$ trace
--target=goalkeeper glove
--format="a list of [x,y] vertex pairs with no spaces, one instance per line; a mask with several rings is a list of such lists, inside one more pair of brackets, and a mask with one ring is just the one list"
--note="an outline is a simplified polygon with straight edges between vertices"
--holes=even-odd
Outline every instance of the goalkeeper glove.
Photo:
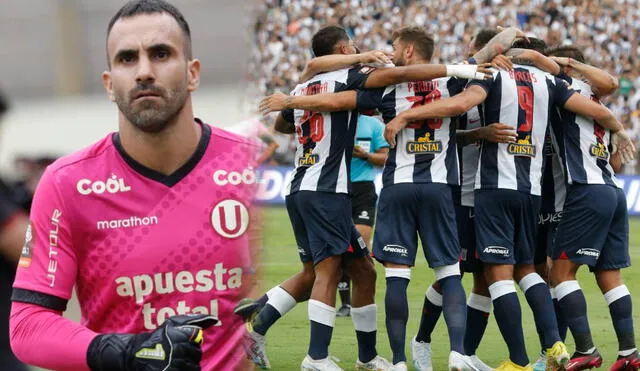
[[155,331],[137,334],[102,334],[93,339],[89,346],[87,353],[87,362],[90,369],[94,371],[155,371],[200,370],[200,362],[202,355],[201,346],[203,339],[203,330],[218,322],[214,316],[199,315],[181,315],[170,317],[159,327]]

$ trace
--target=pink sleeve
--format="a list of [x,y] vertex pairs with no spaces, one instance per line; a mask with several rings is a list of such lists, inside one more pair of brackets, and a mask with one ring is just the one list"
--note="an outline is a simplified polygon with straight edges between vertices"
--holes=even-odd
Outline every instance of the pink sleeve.
[[[61,311],[66,309],[59,304],[66,305],[66,301],[70,298],[77,274],[77,265],[71,232],[72,217],[69,208],[65,207],[64,198],[59,190],[70,188],[65,184],[61,184],[56,171],[49,167],[45,172],[39,184],[35,193],[30,216],[30,225],[26,234],[25,244],[23,248],[14,283],[14,293],[12,299],[16,301],[39,304],[49,308]],[[43,302],[33,300],[34,296],[38,300],[38,296],[51,297]],[[51,298],[56,302],[53,306],[46,304]]]
[[90,330],[66,318],[62,317],[61,313],[37,305],[14,302],[11,309],[10,322],[10,335],[11,347],[18,359],[28,364],[47,369],[63,371],[72,371],[89,370],[86,359],[86,355],[89,344],[97,334]]

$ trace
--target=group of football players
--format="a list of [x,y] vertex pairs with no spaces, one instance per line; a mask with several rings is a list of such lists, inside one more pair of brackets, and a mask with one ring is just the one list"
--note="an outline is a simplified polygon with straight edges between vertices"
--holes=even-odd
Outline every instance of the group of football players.
[[[393,32],[393,56],[375,50],[361,54],[342,28],[330,25],[316,32],[311,43],[316,58],[309,62],[299,85],[288,95],[277,93],[262,100],[262,112],[282,111],[276,122],[276,130],[298,136],[295,168],[287,186],[286,203],[303,267],[301,271],[255,300],[242,300],[234,310],[248,321],[246,350],[253,363],[269,369],[264,337],[269,328],[299,302],[308,301],[310,340],[308,353],[302,362],[301,370],[342,370],[328,354],[336,314],[334,294],[344,268],[353,280],[352,317],[358,343],[357,370],[407,370],[405,347],[408,312],[407,288],[420,242],[436,281],[427,289],[418,333],[410,340],[415,370],[431,370],[431,334],[440,315],[444,314],[450,340],[449,370],[492,370],[475,355],[492,309],[510,355],[497,370],[581,370],[601,366],[603,360],[594,344],[589,327],[585,297],[575,276],[580,265],[589,265],[609,307],[620,350],[610,370],[639,370],[640,358],[635,345],[631,298],[619,271],[629,265],[627,202],[613,168],[635,157],[635,148],[618,120],[598,99],[617,90],[617,80],[606,72],[585,63],[583,53],[575,46],[548,47],[541,39],[528,37],[516,28],[480,30],[471,41],[467,62],[449,65],[429,64],[435,47],[433,38],[421,27],[407,26]],[[383,185],[377,207],[378,219],[373,238],[372,255],[352,222],[349,172],[359,111],[378,111],[386,124],[384,136],[390,147],[383,171]],[[385,304],[386,327],[393,356],[391,362],[376,354],[377,309],[374,299],[376,273],[371,256],[384,265],[386,283]],[[516,281],[533,312],[541,347],[540,357],[532,365],[526,351]],[[464,271],[473,273],[473,290],[467,299],[460,279]],[[570,355],[564,342],[568,327],[576,343],[575,353]]]

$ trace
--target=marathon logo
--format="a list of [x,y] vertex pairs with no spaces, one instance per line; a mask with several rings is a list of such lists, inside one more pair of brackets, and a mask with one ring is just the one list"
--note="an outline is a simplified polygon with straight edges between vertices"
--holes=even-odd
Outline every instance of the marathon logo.
[[487,246],[483,251],[483,253],[488,254],[500,255],[504,257],[509,257],[510,253],[509,249],[499,246]]
[[599,257],[600,253],[598,250],[589,248],[580,248],[576,253],[577,255],[581,255],[593,257],[597,259]]
[[406,149],[409,154],[438,154],[442,152],[442,141],[435,141],[431,139],[431,134],[426,132],[423,137],[418,138],[417,141],[411,141],[406,144]]
[[590,155],[599,159],[603,160],[608,161],[609,157],[609,154],[605,145],[601,143],[596,144],[598,145],[592,145],[589,147],[589,151]]
[[397,245],[385,245],[382,250],[384,252],[392,253],[401,255],[403,257],[407,257],[408,255],[408,251],[405,247]]
[[530,136],[527,136],[526,138],[518,140],[518,143],[509,143],[507,147],[507,152],[512,155],[516,156],[531,157],[536,157],[536,146],[530,143]]

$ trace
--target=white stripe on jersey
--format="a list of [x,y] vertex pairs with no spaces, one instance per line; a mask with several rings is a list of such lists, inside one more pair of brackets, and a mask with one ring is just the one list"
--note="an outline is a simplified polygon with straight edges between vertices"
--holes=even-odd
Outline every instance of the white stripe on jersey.
[[[569,159],[565,156],[567,160],[567,165],[570,168],[574,166],[584,168],[582,169],[586,174],[586,184],[606,184],[603,172],[597,164],[597,158],[591,155],[591,147],[599,145],[597,139],[594,133],[594,121],[590,118],[578,115],[576,115],[575,123],[578,126],[580,134],[580,150],[582,157],[582,164],[569,164]],[[590,85],[577,79],[572,79],[571,87],[587,98],[591,99],[594,94]],[[612,181],[618,188],[622,188],[620,183],[615,176],[615,173],[609,163],[610,155],[607,151],[606,169],[610,172]],[[605,146],[610,145],[611,135],[610,129],[604,129],[603,141]],[[574,180],[571,175],[571,171],[568,171],[568,180],[569,184],[573,184]],[[567,140],[565,140],[565,155],[567,150]],[[582,179],[580,183],[585,182]]]
[[[404,183],[413,183],[413,176],[415,164],[415,156],[409,153],[405,150],[407,143],[415,138],[415,130],[411,128],[406,128],[397,133],[396,145],[397,151],[396,149],[395,159],[396,167],[393,176],[393,184]],[[402,112],[402,110],[398,110],[397,112]]]
[[[462,164],[461,183],[461,206],[474,207],[474,195],[475,181],[480,155],[480,145],[477,143],[471,143],[461,148],[461,156],[460,160]],[[466,113],[466,118],[467,124],[465,129],[468,130],[474,129],[480,127],[482,124],[478,107],[474,107]]]
[[[531,143],[536,146],[536,156],[532,158],[529,177],[531,181],[531,193],[537,195],[541,195],[542,191],[541,187],[542,169],[544,157],[544,140],[549,122],[549,92],[544,75],[540,80],[541,83],[532,83],[534,96],[533,121],[534,122]],[[535,104],[541,102],[545,103],[543,107],[536,107]],[[545,123],[543,125],[537,123]]]
[[[349,174],[347,170],[346,161],[347,163],[346,157],[346,153],[343,152],[339,170],[338,178],[337,182],[336,191],[338,193],[348,193],[349,191],[347,186],[350,180],[349,178]],[[355,142],[355,137],[353,139]]]
[[[502,88],[501,91],[500,123],[505,123],[517,128],[518,122],[518,112],[519,107],[518,100],[518,95],[515,86],[515,80],[511,80],[507,74],[503,74],[501,81]],[[508,154],[507,149],[508,144],[500,143],[498,146],[498,188],[517,189],[516,166],[514,160],[513,155]],[[476,180],[476,188],[479,188],[480,182],[479,176]],[[492,122],[485,122],[486,126],[492,124]],[[478,176],[481,174],[478,171]]]

